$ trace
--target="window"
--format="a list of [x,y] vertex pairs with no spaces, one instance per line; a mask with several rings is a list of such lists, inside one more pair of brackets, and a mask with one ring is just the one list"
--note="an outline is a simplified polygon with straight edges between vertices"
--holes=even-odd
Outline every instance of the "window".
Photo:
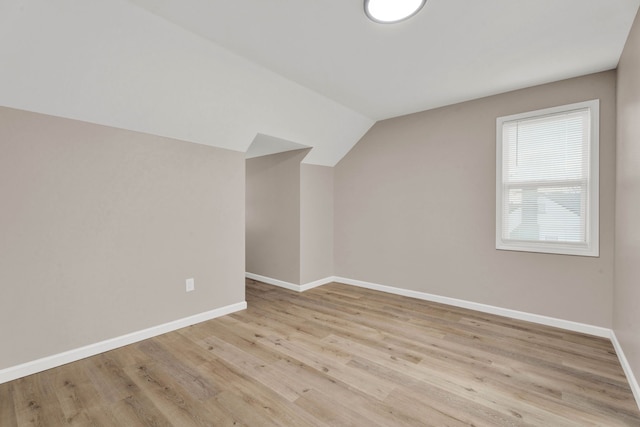
[[594,100],[580,103],[497,118],[497,175],[496,222],[496,249],[589,256],[599,256],[598,202],[599,100]]

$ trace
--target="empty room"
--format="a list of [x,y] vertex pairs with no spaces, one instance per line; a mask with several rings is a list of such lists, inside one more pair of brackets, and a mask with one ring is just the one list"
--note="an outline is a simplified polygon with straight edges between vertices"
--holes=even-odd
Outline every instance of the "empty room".
[[640,0],[325,0],[321,1],[195,0],[1,0],[0,9],[0,426],[640,426]]

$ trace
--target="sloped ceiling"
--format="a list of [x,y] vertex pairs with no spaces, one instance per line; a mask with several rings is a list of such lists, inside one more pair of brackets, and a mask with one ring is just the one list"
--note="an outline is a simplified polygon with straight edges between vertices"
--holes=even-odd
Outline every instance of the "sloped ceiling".
[[253,0],[228,1],[220,0],[130,0],[155,13],[375,120],[379,120],[516,89],[615,68],[639,5],[640,0],[429,0],[419,14],[408,20],[393,25],[372,23],[363,12],[363,0],[275,1]]
[[381,25],[368,21],[362,12],[362,0],[278,1],[251,0],[5,0],[0,2],[0,101],[1,105],[155,134],[245,152],[254,140],[280,140],[313,147],[304,162],[333,166],[377,120],[529,86],[615,68],[640,0],[481,0],[429,0],[422,12],[411,19],[396,25]]
[[296,150],[312,148],[304,145],[263,134],[258,134],[253,141],[247,150],[245,156],[247,159],[279,153]]
[[11,0],[0,2],[0,105],[164,136],[245,152],[259,133],[314,147],[304,162],[333,166],[373,124],[373,120],[233,53],[124,0]]

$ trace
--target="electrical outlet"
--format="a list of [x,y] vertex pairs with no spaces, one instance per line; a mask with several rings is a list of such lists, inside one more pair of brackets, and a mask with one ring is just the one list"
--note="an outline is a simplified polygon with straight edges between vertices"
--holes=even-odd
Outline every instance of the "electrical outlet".
[[186,292],[190,292],[194,290],[195,288],[195,282],[194,278],[188,278],[190,279],[186,279]]

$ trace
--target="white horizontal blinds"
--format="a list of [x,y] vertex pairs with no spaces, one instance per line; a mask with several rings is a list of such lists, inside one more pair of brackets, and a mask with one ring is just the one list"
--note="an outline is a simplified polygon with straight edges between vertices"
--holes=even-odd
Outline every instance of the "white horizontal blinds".
[[588,107],[577,110],[527,119],[503,122],[503,146],[502,241],[528,241],[583,245],[588,244],[589,152],[590,111]]

